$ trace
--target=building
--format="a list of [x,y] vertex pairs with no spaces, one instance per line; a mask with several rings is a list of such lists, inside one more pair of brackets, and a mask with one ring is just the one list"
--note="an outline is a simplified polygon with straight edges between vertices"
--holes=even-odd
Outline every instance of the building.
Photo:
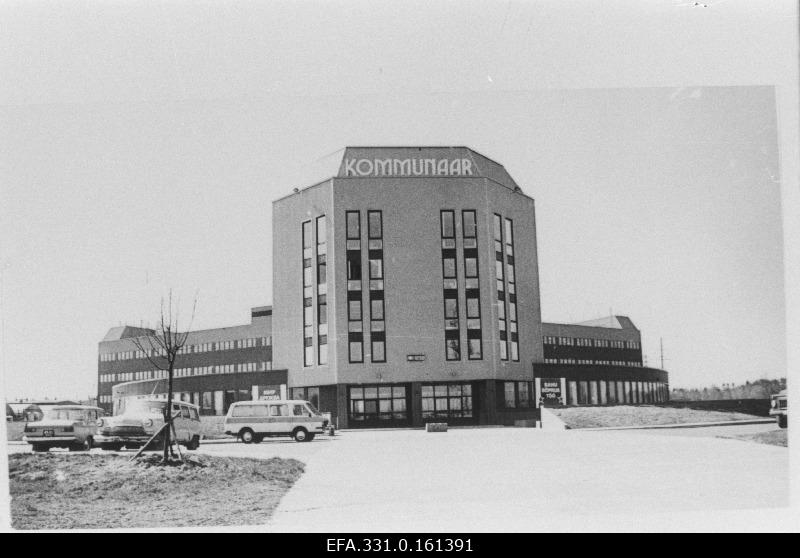
[[[535,204],[500,164],[466,147],[348,147],[333,177],[273,201],[273,307],[253,308],[251,324],[191,333],[176,376],[175,388],[182,398],[199,404],[205,414],[224,414],[233,400],[285,396],[308,400],[330,415],[338,428],[416,426],[432,421],[459,424],[511,425],[538,419],[540,404],[593,405],[666,401],[667,373],[642,366],[641,335],[628,317],[616,316],[578,324],[541,323]],[[164,393],[165,381],[131,340],[151,331],[126,326],[112,329],[100,344],[99,404],[110,406],[115,398]]]
[[[533,363],[542,361],[541,328],[534,200],[525,194],[501,165],[465,147],[359,148],[346,148],[337,176],[273,202],[274,361],[289,371],[289,386],[294,397],[301,397],[312,389],[319,392],[321,408],[334,414],[340,427],[420,425],[429,420],[461,424],[508,424],[537,417],[532,390]],[[504,404],[505,382],[512,382],[516,400],[513,408]]]
[[644,367],[641,346],[641,333],[627,316],[613,316],[574,324],[542,323],[544,362],[535,366],[537,392],[545,403],[573,405],[602,405],[659,403],[669,400],[668,376],[666,371]]
[[[202,415],[221,415],[226,413],[231,402],[244,399],[273,398],[285,396],[287,392],[287,370],[274,370],[272,364],[272,308],[266,306],[252,308],[250,324],[189,332],[183,352],[178,356],[174,373],[174,389],[177,398],[194,403],[200,407]],[[150,358],[140,349],[149,347],[146,336],[154,334],[153,329],[121,326],[111,328],[99,345],[98,366],[98,405],[109,411],[118,406],[119,399],[125,397],[151,395],[165,396],[167,390],[166,371],[155,368],[159,358],[151,351]]]

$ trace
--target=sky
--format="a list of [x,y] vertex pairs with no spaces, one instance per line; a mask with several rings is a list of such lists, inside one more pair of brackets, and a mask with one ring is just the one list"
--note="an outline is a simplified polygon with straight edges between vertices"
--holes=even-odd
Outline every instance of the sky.
[[7,397],[86,397],[96,392],[97,344],[111,326],[155,323],[160,299],[171,288],[186,309],[197,295],[196,329],[247,323],[251,307],[271,303],[271,200],[331,175],[331,164],[346,145],[467,145],[501,163],[536,202],[543,320],[577,322],[613,313],[629,316],[640,329],[648,365],[660,365],[660,339],[673,387],[696,387],[787,375],[786,262],[786,204],[797,201],[796,144],[792,90],[782,81],[795,74],[794,5],[775,1],[767,11],[733,0],[694,10],[691,2],[369,2],[86,2],[80,3],[11,2],[1,3],[0,79],[0,363]]

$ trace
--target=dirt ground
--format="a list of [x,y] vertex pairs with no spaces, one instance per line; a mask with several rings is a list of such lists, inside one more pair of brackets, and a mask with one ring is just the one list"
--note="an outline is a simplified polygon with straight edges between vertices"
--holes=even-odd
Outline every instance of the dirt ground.
[[554,413],[572,429],[610,427],[616,427],[717,422],[737,420],[751,420],[758,417],[751,415],[734,412],[725,412],[649,406],[611,406],[609,407],[572,407],[551,409]]
[[275,458],[266,460],[198,455],[192,457],[203,465],[151,466],[146,462],[128,463],[130,456],[85,454],[49,453],[9,455],[9,471],[12,525],[16,529],[128,528],[172,526],[235,525],[255,525],[265,523],[272,514],[281,498],[304,472],[304,464],[296,460]]

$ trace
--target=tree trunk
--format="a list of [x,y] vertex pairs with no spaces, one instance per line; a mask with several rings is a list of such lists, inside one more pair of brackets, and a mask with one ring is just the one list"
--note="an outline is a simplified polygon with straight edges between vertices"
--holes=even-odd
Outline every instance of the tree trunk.
[[165,408],[165,421],[168,425],[164,432],[163,461],[168,462],[171,443],[171,435],[173,418],[173,414],[171,404],[173,396],[173,382],[174,360],[170,357],[168,369],[168,387],[167,402]]

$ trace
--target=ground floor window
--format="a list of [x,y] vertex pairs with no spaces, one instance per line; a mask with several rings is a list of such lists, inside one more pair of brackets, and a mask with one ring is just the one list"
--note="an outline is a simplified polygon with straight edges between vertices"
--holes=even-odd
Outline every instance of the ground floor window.
[[533,405],[532,396],[532,382],[504,382],[504,408],[529,408]]
[[319,387],[300,387],[298,388],[292,388],[291,393],[291,399],[309,401],[315,408],[320,409],[319,400]]
[[353,386],[349,388],[350,420],[360,422],[371,420],[387,421],[392,420],[407,420],[408,416],[407,407],[407,391],[405,386],[367,385],[369,386]]
[[473,418],[473,412],[472,385],[467,383],[459,383],[457,384],[422,384],[422,411],[423,419],[432,418]]

